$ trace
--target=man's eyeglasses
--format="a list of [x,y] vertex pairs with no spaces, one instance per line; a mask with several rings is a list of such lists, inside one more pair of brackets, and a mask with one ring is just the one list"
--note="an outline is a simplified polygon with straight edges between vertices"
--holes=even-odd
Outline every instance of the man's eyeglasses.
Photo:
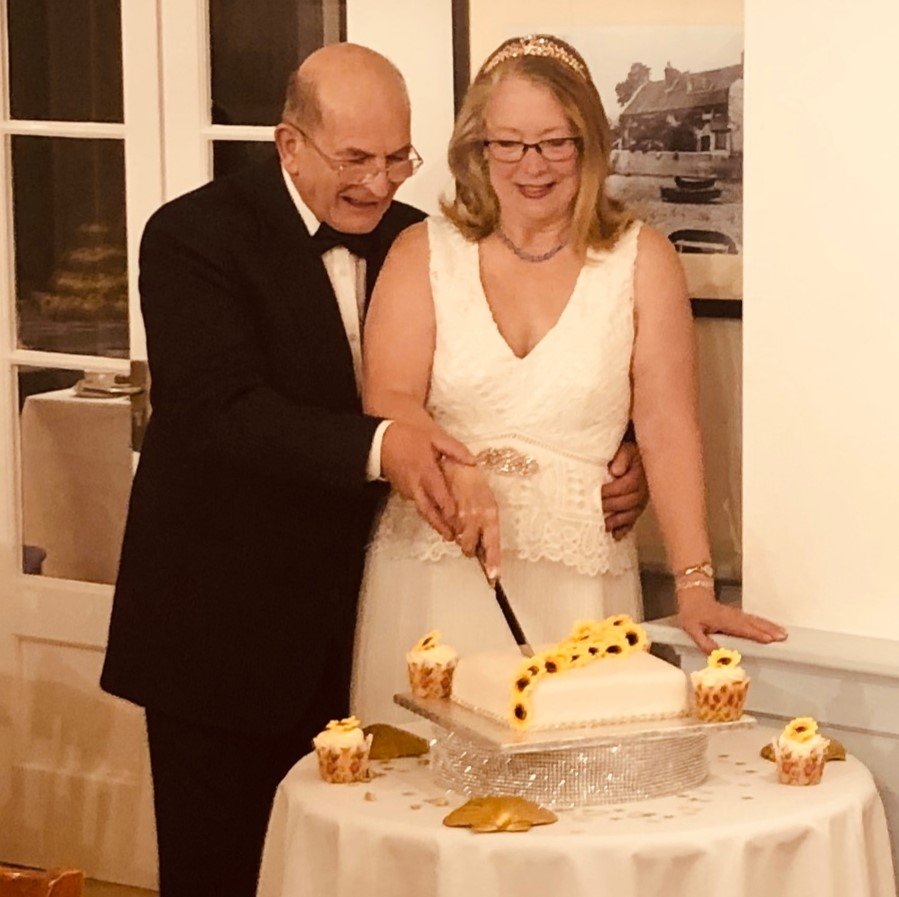
[[292,122],[287,122],[301,134],[304,139],[337,174],[344,185],[349,186],[364,185],[373,180],[383,171],[390,183],[397,184],[402,183],[416,172],[424,162],[415,149],[411,146],[395,154],[386,157],[370,155],[357,159],[345,159],[329,156],[300,128]]
[[550,162],[561,162],[568,161],[574,157],[582,146],[582,138],[575,136],[544,139],[534,143],[509,140],[483,140],[483,145],[496,161],[513,163],[521,161],[528,150],[533,149],[546,160]]

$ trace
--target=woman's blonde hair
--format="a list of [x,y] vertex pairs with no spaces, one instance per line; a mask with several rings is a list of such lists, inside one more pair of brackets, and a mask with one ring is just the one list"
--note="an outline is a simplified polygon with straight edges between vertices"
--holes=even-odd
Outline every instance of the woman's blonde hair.
[[466,94],[455,124],[448,151],[449,166],[455,179],[455,197],[441,199],[441,210],[470,241],[484,239],[495,230],[500,220],[499,202],[491,184],[484,145],[486,107],[496,87],[507,77],[521,77],[548,89],[560,104],[580,140],[580,182],[573,209],[571,242],[579,251],[588,248],[610,248],[634,218],[620,202],[609,197],[605,190],[611,150],[611,130],[598,93],[584,61],[573,47],[553,36],[543,35],[512,39],[503,43],[487,59]]

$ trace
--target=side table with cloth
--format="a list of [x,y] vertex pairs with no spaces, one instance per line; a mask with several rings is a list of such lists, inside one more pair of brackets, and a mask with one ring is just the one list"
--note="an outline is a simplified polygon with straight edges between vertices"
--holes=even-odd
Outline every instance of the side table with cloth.
[[[266,841],[257,897],[389,897],[472,897],[483,894],[492,897],[695,897],[711,894],[744,897],[895,897],[890,848],[883,807],[868,769],[854,757],[828,763],[820,786],[795,787],[778,784],[774,764],[759,757],[759,748],[777,733],[759,728],[714,734],[710,738],[710,776],[701,787],[667,798],[559,812],[559,822],[526,833],[473,834],[470,830],[442,826],[443,817],[466,798],[449,794],[449,805],[430,802],[445,796],[418,757],[373,764],[374,770],[387,773],[367,783],[334,786],[320,780],[314,755],[302,758],[278,787]],[[414,724],[411,729],[426,735],[428,725]]]
[[21,415],[21,445],[23,496],[23,533],[25,545],[35,546],[46,552],[42,573],[47,576],[108,584],[115,581],[133,473],[131,438],[131,405],[128,398],[90,398],[76,396],[71,388],[28,396]]

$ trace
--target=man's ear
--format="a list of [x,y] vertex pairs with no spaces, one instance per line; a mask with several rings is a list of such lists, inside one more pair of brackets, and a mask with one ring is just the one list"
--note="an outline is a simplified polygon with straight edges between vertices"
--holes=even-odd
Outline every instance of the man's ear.
[[299,169],[299,153],[303,145],[303,138],[296,129],[282,122],[274,129],[275,142],[282,166],[289,174],[296,176]]

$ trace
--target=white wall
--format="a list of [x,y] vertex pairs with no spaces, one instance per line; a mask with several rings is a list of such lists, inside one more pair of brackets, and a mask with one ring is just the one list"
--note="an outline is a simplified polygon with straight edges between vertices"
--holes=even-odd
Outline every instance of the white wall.
[[425,162],[420,171],[398,191],[397,198],[430,212],[437,212],[437,198],[450,184],[446,153],[454,121],[453,96],[452,23],[450,0],[392,0],[386,5],[380,0],[350,0],[347,4],[347,39],[373,48],[387,56],[403,73],[406,79],[412,107],[412,141]]
[[895,64],[896,12],[891,0],[858,0],[850,5],[834,0],[748,0],[746,8],[746,96],[744,389],[744,607],[787,623],[899,640],[899,614],[896,610],[899,488],[899,434],[896,391],[899,386],[899,310],[895,269],[898,196]]

